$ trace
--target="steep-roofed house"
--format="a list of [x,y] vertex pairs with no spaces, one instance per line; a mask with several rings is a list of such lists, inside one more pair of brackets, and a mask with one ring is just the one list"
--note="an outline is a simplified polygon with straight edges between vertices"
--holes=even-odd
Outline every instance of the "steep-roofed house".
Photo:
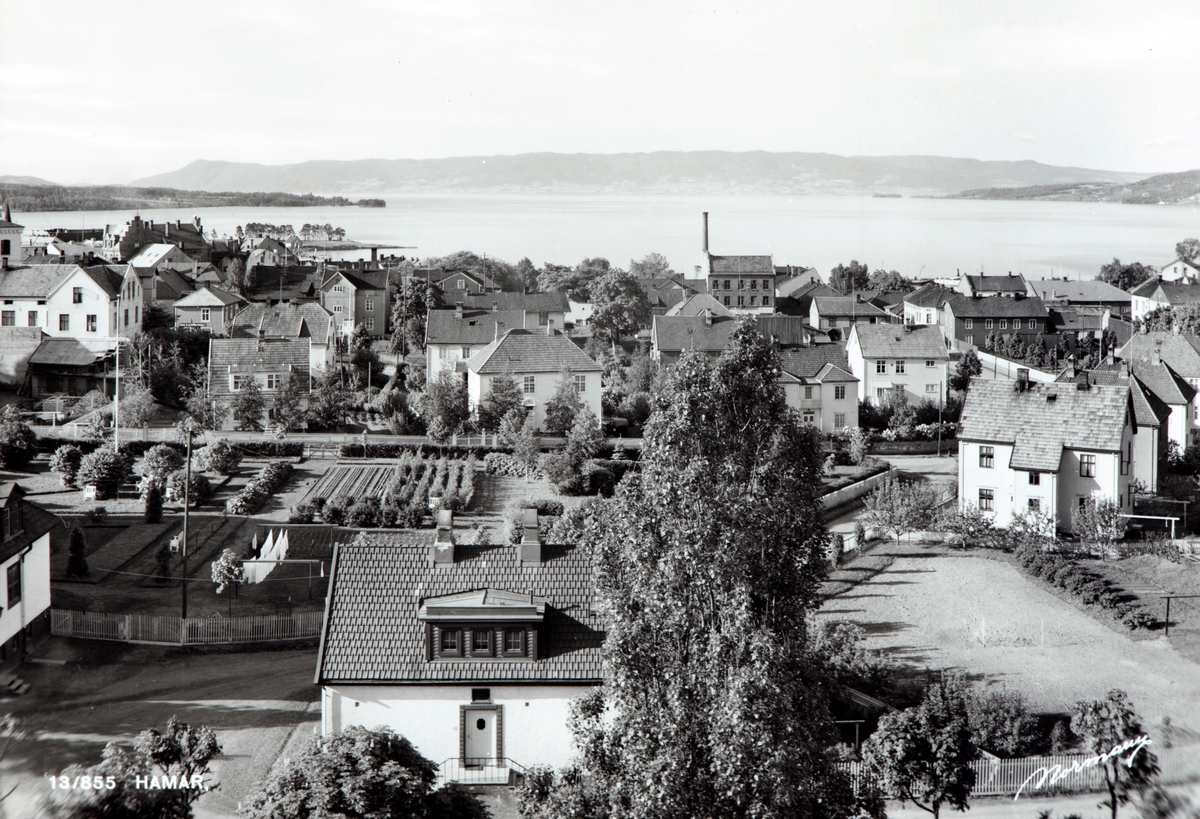
[[927,399],[938,402],[944,397],[947,386],[947,371],[949,356],[940,329],[935,327],[915,327],[910,325],[858,324],[850,329],[846,350],[850,371],[858,381],[858,398],[880,404],[896,400],[902,393],[908,401],[915,403]]
[[138,270],[139,274],[143,277],[151,276],[161,268],[177,269],[182,267],[191,268],[196,262],[175,245],[164,243],[145,244],[133,257],[128,260],[128,264]]
[[50,534],[54,528],[65,526],[61,520],[40,506],[25,499],[25,490],[17,482],[0,483],[0,576],[5,586],[3,603],[0,607],[0,669],[7,670],[22,660],[26,653],[50,634]]
[[0,219],[0,270],[21,264],[24,260],[24,255],[22,238],[24,227],[14,222],[10,206],[6,203],[4,207],[3,215]]
[[490,393],[492,378],[502,375],[513,377],[522,390],[526,406],[530,408],[539,429],[545,423],[545,404],[557,391],[561,379],[568,378],[585,406],[591,409],[598,420],[602,415],[601,392],[602,368],[567,337],[555,331],[530,331],[523,329],[513,329],[483,347],[466,362],[469,403],[473,409]]
[[390,296],[386,271],[351,271],[339,270],[327,276],[320,288],[321,303],[332,314],[339,325],[339,331],[348,337],[360,323],[372,337],[379,338],[386,335],[388,318],[390,311]]
[[662,315],[671,316],[692,316],[703,315],[706,311],[715,316],[728,316],[732,315],[731,311],[722,304],[714,297],[708,293],[692,294],[668,309]]
[[1131,319],[1135,321],[1143,319],[1147,314],[1159,308],[1185,306],[1200,303],[1200,284],[1194,284],[1187,280],[1176,282],[1169,282],[1160,277],[1156,277],[1147,280],[1130,291],[1131,303]]
[[813,301],[816,297],[831,297],[842,296],[839,292],[825,284],[818,282],[803,284],[790,290],[786,293],[777,292],[775,303],[776,312],[793,316],[809,317]]
[[715,316],[709,313],[696,316],[654,316],[651,328],[651,358],[665,365],[673,364],[686,349],[698,351],[716,357],[728,346],[730,336],[738,325],[737,318],[730,316]]
[[903,300],[903,320],[906,325],[942,326],[943,320],[942,311],[948,301],[958,294],[952,289],[932,282],[923,285],[905,296]]
[[[1156,331],[1144,333],[1136,333],[1116,352],[1119,358],[1133,363],[1135,367],[1141,362],[1153,365],[1161,362],[1169,367],[1173,376],[1180,378],[1195,391],[1190,401],[1186,431],[1188,445],[1200,443],[1200,337],[1181,333]],[[1178,433],[1180,419],[1176,418],[1171,430],[1173,440]]]
[[966,297],[983,297],[998,296],[1013,297],[1017,295],[1031,295],[1027,281],[1022,274],[1010,274],[1003,276],[961,274],[958,289]]
[[1027,380],[995,381],[973,378],[962,411],[959,438],[959,499],[993,515],[996,526],[1008,526],[1016,513],[1034,510],[1051,515],[1061,531],[1072,532],[1074,512],[1089,498],[1107,498],[1117,503],[1125,514],[1133,513],[1129,484],[1134,474],[1133,438],[1137,423],[1129,386],[1093,386],[1083,377],[1076,383],[1032,383]]
[[[845,338],[850,327],[858,325],[885,324],[896,322],[898,318],[879,307],[863,299],[861,295],[852,296],[814,297],[811,303],[808,322],[815,328],[832,331],[836,330]],[[840,340],[830,333],[831,340]]]
[[1038,335],[1048,333],[1051,329],[1048,325],[1049,312],[1042,299],[1025,297],[1022,293],[1012,297],[999,296],[977,297],[956,296],[945,303],[943,311],[943,325],[946,336],[971,347],[983,347],[989,334],[1018,336],[1025,344],[1036,342]]
[[[489,310],[495,312],[522,312],[537,315],[537,327],[558,330],[563,328],[566,316],[572,309],[571,304],[566,294],[558,292],[535,293],[530,294],[507,292],[496,292],[474,295],[468,295],[455,300],[455,304],[461,303],[465,310]],[[528,321],[525,325],[532,329],[533,323]]]
[[427,377],[431,377],[444,367],[465,370],[465,363],[479,350],[512,329],[538,330],[538,314],[521,311],[510,311],[468,310],[459,305],[453,309],[432,310],[428,312],[426,324],[426,355]]
[[143,220],[137,215],[124,225],[106,225],[102,245],[102,254],[113,262],[127,261],[135,256],[142,247],[155,243],[175,245],[192,259],[203,262],[210,261],[212,249],[204,234],[200,218],[196,216],[190,223],[181,221],[158,223]]
[[404,735],[421,754],[439,764],[441,777],[478,783],[511,784],[513,773],[533,765],[561,766],[575,754],[569,723],[571,702],[602,683],[601,647],[604,639],[603,619],[597,609],[591,552],[578,547],[540,544],[534,511],[520,545],[456,546],[448,528],[432,543],[420,533],[368,535],[351,544],[338,544],[333,561],[315,680],[321,687],[321,730],[326,736],[353,726],[387,726]]
[[95,265],[84,267],[76,265],[59,265],[68,272],[49,293],[44,307],[47,323],[42,329],[51,336],[85,339],[110,338],[118,335],[118,305],[127,270],[124,265]]
[[1158,273],[1159,277],[1167,282],[1194,284],[1200,283],[1200,266],[1197,262],[1177,258],[1160,267]]
[[1113,317],[1128,319],[1131,312],[1132,296],[1127,292],[1100,280],[1030,280],[1028,284],[1032,295],[1039,298],[1050,307],[1093,308],[1097,310],[1108,310]]
[[501,291],[500,286],[489,277],[480,273],[464,270],[453,271],[434,271],[431,275],[431,280],[441,288],[447,300],[452,303],[456,302],[461,296],[486,294]]
[[247,303],[240,296],[217,289],[205,286],[176,301],[173,307],[176,328],[189,327],[209,330],[215,336],[227,335],[239,308]]
[[308,346],[309,352],[308,359],[310,371],[329,370],[334,367],[338,334],[334,316],[320,305],[312,302],[299,302],[272,304],[253,302],[236,313],[228,327],[230,336],[234,338],[261,338],[269,340],[303,340]]
[[805,289],[824,284],[822,277],[815,268],[787,265],[775,265],[776,274],[775,291],[777,298],[790,297]]
[[788,405],[800,412],[803,422],[812,424],[825,433],[844,428],[858,426],[858,399],[857,378],[851,373],[845,350],[840,345],[824,344],[805,347],[799,346],[780,350],[781,374],[779,381],[783,387]]
[[[300,408],[307,411],[309,394],[312,388],[309,363],[310,349],[308,339],[257,338],[214,338],[210,340],[209,363],[209,387],[211,401],[228,407],[250,380],[256,381],[263,394],[268,418],[274,418],[274,404],[276,396],[284,388],[291,373],[296,373],[300,384]],[[237,426],[238,420],[229,412],[223,429],[232,429]]]

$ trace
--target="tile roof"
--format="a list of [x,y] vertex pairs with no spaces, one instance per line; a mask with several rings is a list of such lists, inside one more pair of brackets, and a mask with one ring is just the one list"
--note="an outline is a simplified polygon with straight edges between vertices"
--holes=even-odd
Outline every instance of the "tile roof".
[[[1190,384],[1167,364],[1162,362],[1156,364],[1151,361],[1133,361],[1131,367],[1135,379],[1141,382],[1156,396],[1168,405],[1185,405],[1190,403],[1197,393],[1197,389]],[[1125,363],[1116,363],[1109,365],[1101,365],[1090,372],[1097,374],[1104,373],[1117,373],[1124,375]]]
[[332,332],[334,316],[321,305],[314,302],[269,304],[257,302],[248,305],[237,313],[231,325],[230,334],[239,337],[256,336],[261,326],[265,338],[285,339],[312,338],[324,344]]
[[123,283],[126,270],[125,265],[105,265],[93,265],[81,268],[87,276],[93,280],[110,299],[115,299],[120,292]]
[[809,325],[807,317],[801,316],[777,315],[760,315],[756,317],[757,329],[764,338],[772,339],[782,347],[804,346],[811,339],[812,329]]
[[851,334],[857,333],[859,345],[863,356],[868,358],[891,357],[923,358],[938,360],[948,360],[949,356],[940,328],[934,327],[916,327],[909,325],[883,324],[856,324],[851,329]]
[[128,260],[128,264],[138,268],[146,268],[155,266],[173,251],[180,250],[174,244],[152,243],[141,247],[134,256]]
[[1026,292],[1026,282],[1022,276],[1018,275],[1000,276],[978,275],[967,275],[967,279],[973,291],[1020,293]]
[[480,374],[521,373],[557,373],[565,371],[580,372],[598,372],[603,369],[567,337],[557,332],[547,333],[515,329],[508,331],[499,339],[493,341],[469,359],[467,366],[471,371]]
[[[213,399],[227,399],[232,397],[228,375],[234,373],[286,373],[289,367],[299,375],[302,394],[309,392],[309,341],[305,339],[296,340],[280,339],[212,338],[210,342],[210,394]],[[266,393],[267,405],[271,406],[273,393]]]
[[0,543],[0,563],[7,561],[25,549],[45,534],[55,529],[67,529],[66,522],[42,507],[21,497],[26,493],[17,482],[0,483],[0,501],[13,502],[13,498],[22,505],[21,512],[21,520],[22,530],[9,539]]
[[1147,361],[1152,360],[1155,350],[1159,351],[1162,361],[1166,363],[1177,373],[1186,378],[1200,378],[1200,336],[1159,331],[1144,333],[1136,333],[1117,353],[1121,359]]
[[875,305],[855,297],[847,296],[840,296],[824,297],[818,296],[813,298],[813,302],[816,304],[819,315],[827,317],[872,316],[889,316],[890,314]]
[[[813,378],[813,380],[821,383],[845,383],[858,382],[859,379],[846,369],[830,364],[825,364],[822,368]],[[826,346],[839,346],[837,345],[823,345]]]
[[1016,441],[1010,456],[1009,469],[1043,472],[1057,472],[1061,462],[1063,447],[1062,442],[1048,438],[1029,438],[1023,437]]
[[1152,297],[1160,291],[1170,305],[1179,305],[1200,302],[1200,284],[1189,284],[1178,282],[1167,282],[1159,278],[1152,278],[1130,291],[1130,296]]
[[181,298],[175,302],[175,307],[192,307],[223,306],[238,303],[245,301],[239,296],[206,286],[205,286]]
[[689,291],[678,288],[666,288],[668,289],[650,290],[646,291],[646,295],[652,309],[668,310],[678,304],[682,303],[689,296]]
[[[1121,364],[1103,366],[1086,372],[1089,383],[1093,385],[1110,386],[1129,386],[1131,391],[1131,399],[1137,426],[1161,427],[1166,421],[1171,411],[1170,407],[1163,401],[1137,377],[1130,379]],[[1072,375],[1069,367],[1057,376],[1056,382],[1073,384],[1084,374]]]
[[949,300],[959,294],[952,289],[935,283],[928,283],[907,294],[902,301],[915,307],[926,308],[940,308]]
[[47,338],[42,340],[29,359],[30,365],[61,366],[87,366],[110,355],[116,345],[116,341],[83,341],[73,338]]
[[713,316],[710,324],[704,316],[654,316],[651,333],[659,352],[675,353],[690,349],[706,352],[720,352],[728,346],[730,336],[739,324],[736,318],[723,316]]
[[666,312],[667,316],[683,315],[688,316],[702,315],[705,310],[710,311],[713,315],[722,316],[732,315],[731,311],[714,297],[707,293],[699,293],[690,296],[670,307]]
[[785,372],[802,379],[816,377],[828,364],[847,372],[850,368],[845,348],[838,344],[820,344],[807,347],[799,347],[779,351],[781,366]]
[[1069,383],[1030,383],[1024,392],[1017,391],[1015,381],[973,378],[960,417],[960,439],[1013,444],[1020,442],[1023,459],[1017,463],[1037,462],[1038,466],[1016,466],[1012,468],[1042,469],[1057,447],[1114,452],[1121,449],[1123,431],[1130,412],[1130,390],[1128,386],[1094,386],[1084,391]]
[[505,311],[493,312],[485,310],[464,310],[461,318],[457,318],[457,309],[440,309],[429,311],[427,315],[426,334],[426,344],[435,344],[485,345],[496,340],[497,324],[501,334],[510,329],[520,329],[524,327],[525,316],[521,311]]
[[745,255],[723,256],[708,254],[709,275],[730,275],[775,276],[775,268],[771,255]]
[[1003,296],[971,297],[958,295],[952,298],[946,304],[956,318],[1006,318],[1010,317],[1023,318],[1027,317],[1044,318],[1048,316],[1048,309],[1040,298],[1033,297],[1017,298]]
[[[453,565],[432,567],[428,545],[412,545],[404,536],[366,534],[359,542],[338,546],[331,578],[315,682],[540,682],[597,683],[602,679],[601,648],[604,637],[603,624],[596,610],[591,553],[580,547],[543,546],[546,559],[541,565],[521,565],[514,546],[457,546]],[[439,662],[426,660],[425,625],[417,617],[422,602],[430,598],[487,589],[525,594],[531,591],[548,602],[538,641],[539,657],[536,661],[466,660]]]
[[505,292],[469,295],[452,299],[454,303],[462,303],[467,309],[480,309],[504,311],[553,312],[569,312],[570,306],[567,294],[558,292],[536,293],[529,294]]
[[372,270],[361,270],[347,271],[338,271],[347,281],[358,289],[383,290],[388,287],[388,275],[386,271]]
[[52,264],[54,265],[31,265],[19,267],[12,267],[5,271],[0,271],[0,298],[30,298],[45,299],[68,277],[80,269],[78,265]]
[[1028,284],[1036,296],[1046,300],[1065,300],[1069,302],[1106,302],[1130,304],[1131,294],[1104,282],[1097,280],[1030,280]]

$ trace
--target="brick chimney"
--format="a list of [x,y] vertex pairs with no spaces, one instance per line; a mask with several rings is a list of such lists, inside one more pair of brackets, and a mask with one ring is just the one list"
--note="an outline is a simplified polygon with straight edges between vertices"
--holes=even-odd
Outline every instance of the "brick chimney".
[[703,251],[706,255],[709,251],[709,235],[708,212],[703,212]]
[[1154,366],[1158,366],[1162,364],[1161,355],[1161,350],[1159,346],[1155,346],[1152,353],[1151,360]]
[[461,321],[464,317],[464,306],[462,302],[457,302],[455,309],[455,319]]
[[539,526],[537,508],[525,508],[523,512],[522,537],[517,547],[518,557],[522,565],[539,565],[543,562],[542,555],[542,544]]
[[431,548],[430,557],[432,565],[439,568],[448,568],[453,566],[455,561],[455,542],[452,529],[453,521],[453,511],[445,509],[440,509],[437,514],[437,529],[434,543]]

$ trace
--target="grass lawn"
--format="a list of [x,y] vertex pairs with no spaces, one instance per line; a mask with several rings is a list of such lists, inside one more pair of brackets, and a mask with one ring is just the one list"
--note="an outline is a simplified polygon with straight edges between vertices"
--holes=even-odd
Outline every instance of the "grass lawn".
[[884,651],[914,670],[960,668],[973,677],[1003,684],[1021,692],[1037,712],[1066,714],[1077,699],[1100,699],[1112,688],[1126,689],[1150,736],[1160,741],[1163,716],[1172,719],[1175,743],[1200,742],[1200,664],[1184,655],[1164,638],[1135,639],[1083,612],[1074,603],[1056,596],[1005,561],[934,547],[903,544],[876,551],[875,556],[893,556],[892,565],[850,590],[826,601],[818,616],[859,623],[868,633],[868,647]]

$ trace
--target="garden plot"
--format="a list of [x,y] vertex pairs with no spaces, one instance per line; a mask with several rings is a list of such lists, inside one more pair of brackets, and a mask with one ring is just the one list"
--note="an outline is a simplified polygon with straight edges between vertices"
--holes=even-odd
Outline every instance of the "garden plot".
[[397,473],[397,467],[391,464],[386,465],[370,465],[336,466],[329,469],[314,485],[304,500],[311,502],[317,498],[329,499],[342,495],[357,498],[373,497],[382,498],[391,480]]

